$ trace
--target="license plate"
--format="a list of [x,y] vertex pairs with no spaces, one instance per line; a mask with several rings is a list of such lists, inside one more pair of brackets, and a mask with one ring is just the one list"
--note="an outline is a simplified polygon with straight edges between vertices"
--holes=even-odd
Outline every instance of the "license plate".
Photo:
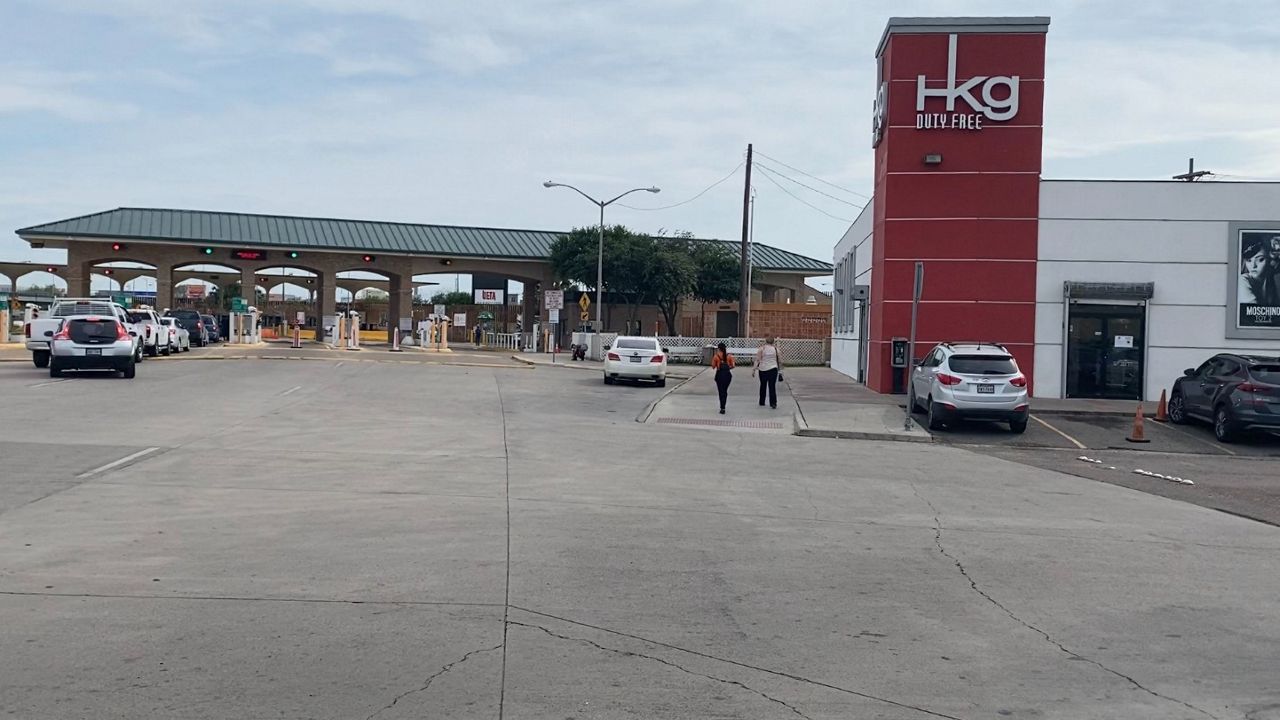
[[638,356],[633,356],[630,358],[630,362],[635,363],[639,363],[642,359]]
[[995,385],[977,385],[977,392],[981,394],[994,394],[995,390]]
[[102,356],[102,348],[88,348],[84,351],[86,356]]

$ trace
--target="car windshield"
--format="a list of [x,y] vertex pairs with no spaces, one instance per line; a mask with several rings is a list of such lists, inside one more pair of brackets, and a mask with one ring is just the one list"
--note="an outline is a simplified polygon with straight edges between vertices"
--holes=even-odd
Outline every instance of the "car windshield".
[[615,345],[615,349],[657,350],[657,344],[656,340],[636,338],[623,338],[618,340]]
[[1007,356],[971,355],[955,355],[950,358],[949,364],[952,371],[960,374],[977,375],[1005,375],[1017,373],[1012,357]]
[[1280,385],[1280,364],[1272,364],[1268,365],[1254,365],[1250,367],[1250,373],[1254,379],[1264,383]]
[[174,325],[174,319],[166,317],[167,318],[162,318],[160,322],[166,326],[170,326]]

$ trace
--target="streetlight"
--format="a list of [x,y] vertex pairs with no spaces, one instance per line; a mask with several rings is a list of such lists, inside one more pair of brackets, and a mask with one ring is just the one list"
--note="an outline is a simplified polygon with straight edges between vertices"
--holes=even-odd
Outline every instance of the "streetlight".
[[607,201],[599,201],[574,186],[547,180],[543,184],[545,188],[563,187],[573,190],[600,208],[600,216],[598,237],[599,242],[596,292],[595,332],[600,332],[602,328],[601,320],[603,272],[604,208],[609,205],[632,193],[643,191],[657,194],[661,190],[655,186],[644,188],[635,188],[627,191]]

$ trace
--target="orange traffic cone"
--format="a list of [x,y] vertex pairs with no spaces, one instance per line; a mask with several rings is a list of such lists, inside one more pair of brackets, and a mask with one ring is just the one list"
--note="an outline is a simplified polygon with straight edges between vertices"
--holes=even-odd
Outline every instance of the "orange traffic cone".
[[1146,443],[1151,441],[1145,438],[1144,429],[1144,416],[1141,403],[1139,403],[1135,416],[1132,430],[1130,435],[1125,440],[1135,443]]
[[1156,413],[1153,419],[1157,422],[1168,422],[1166,392],[1163,388],[1162,390]]

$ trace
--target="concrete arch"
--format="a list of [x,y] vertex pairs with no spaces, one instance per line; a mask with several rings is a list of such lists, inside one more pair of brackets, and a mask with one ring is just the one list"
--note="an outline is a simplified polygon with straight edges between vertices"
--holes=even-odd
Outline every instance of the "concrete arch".
[[56,286],[60,284],[64,289],[69,287],[67,280],[55,273],[50,273],[44,269],[33,269],[18,275],[9,277],[9,282],[12,288],[12,291],[16,294],[22,278],[26,277],[33,274],[45,274],[50,275],[53,279],[52,284]]

